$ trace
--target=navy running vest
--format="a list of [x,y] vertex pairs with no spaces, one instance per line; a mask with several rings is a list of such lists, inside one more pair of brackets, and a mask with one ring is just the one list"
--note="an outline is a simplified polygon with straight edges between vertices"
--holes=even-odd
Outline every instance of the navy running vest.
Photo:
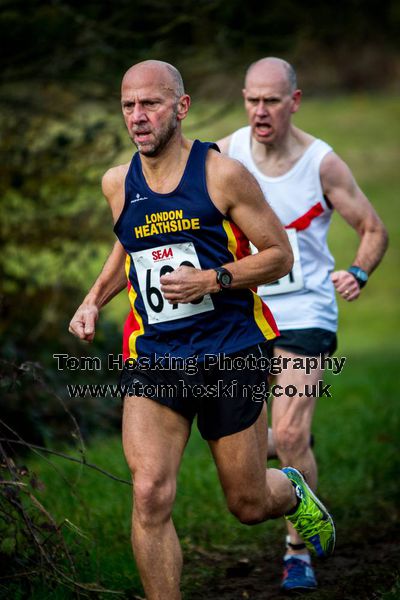
[[182,179],[174,191],[166,194],[157,193],[150,189],[144,177],[139,151],[133,157],[125,181],[125,204],[114,230],[127,254],[126,269],[131,310],[124,326],[123,359],[167,355],[184,358],[195,355],[201,360],[204,354],[233,353],[277,336],[278,332],[273,318],[268,308],[251,289],[223,290],[215,294],[208,294],[189,304],[169,304],[162,296],[159,280],[162,275],[184,265],[210,270],[250,254],[249,243],[239,228],[216,208],[207,191],[205,165],[207,152],[218,150],[217,145],[194,140]]

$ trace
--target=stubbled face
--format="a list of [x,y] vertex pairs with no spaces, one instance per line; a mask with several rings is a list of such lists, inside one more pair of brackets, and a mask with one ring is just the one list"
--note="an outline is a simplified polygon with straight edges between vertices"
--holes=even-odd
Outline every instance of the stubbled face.
[[256,69],[250,73],[246,81],[246,87],[243,91],[246,109],[253,136],[260,144],[272,144],[284,138],[290,127],[291,115],[298,110],[300,104],[301,92],[297,90],[292,92],[284,72],[280,70],[263,68],[265,69]]
[[180,103],[176,96],[171,82],[166,74],[161,73],[150,70],[139,69],[138,71],[126,75],[123,81],[121,92],[121,98],[122,110],[126,126],[130,137],[140,153],[146,156],[157,156],[173,136],[182,117],[180,109]]

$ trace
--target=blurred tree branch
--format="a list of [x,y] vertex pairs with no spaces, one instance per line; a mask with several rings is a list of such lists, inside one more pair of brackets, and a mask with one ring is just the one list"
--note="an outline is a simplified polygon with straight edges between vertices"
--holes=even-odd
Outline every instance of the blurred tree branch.
[[[119,594],[123,592],[105,589],[98,583],[86,583],[79,581],[75,564],[76,558],[82,554],[82,549],[77,542],[77,537],[92,541],[82,530],[66,518],[59,521],[53,516],[50,509],[38,498],[38,494],[44,491],[45,487],[39,478],[24,465],[20,454],[15,455],[13,448],[20,446],[47,461],[42,453],[47,453],[95,470],[113,480],[131,486],[131,482],[117,477],[100,467],[87,461],[85,448],[82,435],[76,419],[60,396],[49,387],[37,365],[25,364],[20,367],[19,371],[32,373],[35,380],[43,386],[47,393],[52,394],[61,405],[66,416],[73,426],[72,438],[78,445],[79,459],[62,452],[25,441],[17,431],[1,419],[0,428],[13,436],[2,436],[0,443],[0,581],[4,581],[18,577],[30,583],[37,578],[44,580],[50,589],[56,583],[70,588],[77,597],[98,593]],[[61,474],[63,482],[80,503],[75,487]],[[63,531],[66,527],[75,534],[75,541],[69,537],[68,543]]]

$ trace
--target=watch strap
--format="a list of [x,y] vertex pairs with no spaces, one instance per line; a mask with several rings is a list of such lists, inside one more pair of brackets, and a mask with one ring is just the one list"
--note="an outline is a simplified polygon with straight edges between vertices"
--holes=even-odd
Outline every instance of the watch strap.
[[354,276],[358,283],[360,288],[363,288],[366,284],[368,280],[368,273],[362,269],[362,268],[355,265],[351,265],[348,269],[348,272],[352,274]]

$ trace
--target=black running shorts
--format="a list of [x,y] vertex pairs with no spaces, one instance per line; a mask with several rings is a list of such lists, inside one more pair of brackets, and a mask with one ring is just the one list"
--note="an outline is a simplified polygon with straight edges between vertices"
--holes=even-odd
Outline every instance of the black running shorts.
[[279,352],[279,348],[289,351],[302,356],[308,356],[331,355],[336,351],[337,345],[337,338],[335,333],[321,328],[304,328],[306,329],[280,330],[280,336],[268,343],[268,348],[269,356],[272,357],[274,346]]
[[264,342],[233,354],[206,355],[201,362],[194,357],[185,360],[166,357],[163,364],[154,364],[150,366],[142,361],[126,363],[121,376],[120,384],[125,395],[146,397],[172,409],[187,418],[191,424],[196,414],[198,429],[205,440],[213,440],[239,432],[251,426],[257,419],[268,396],[268,354],[267,347],[270,342]]

